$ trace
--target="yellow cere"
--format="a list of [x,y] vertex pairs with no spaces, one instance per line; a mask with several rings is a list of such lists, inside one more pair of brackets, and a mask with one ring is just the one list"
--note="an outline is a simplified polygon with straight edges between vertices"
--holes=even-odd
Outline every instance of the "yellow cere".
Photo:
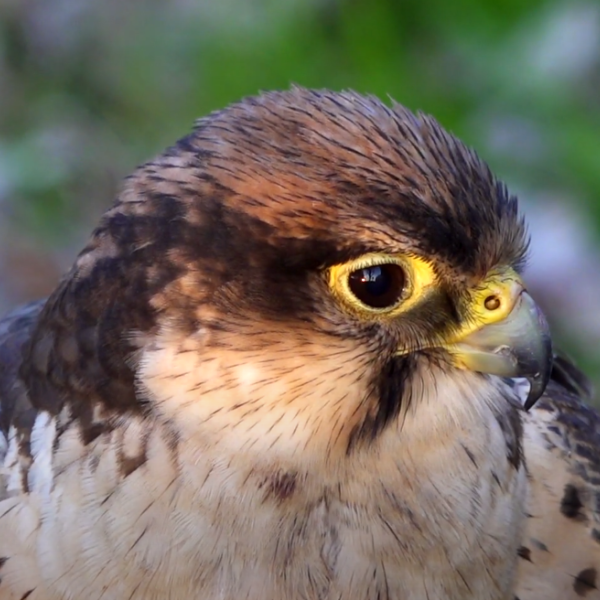
[[[355,313],[374,317],[392,317],[407,311],[415,305],[423,301],[424,297],[436,284],[436,276],[431,263],[419,257],[411,255],[394,255],[371,253],[347,263],[332,266],[329,270],[329,284],[332,291],[345,307]],[[355,297],[349,286],[349,277],[352,272],[375,266],[389,264],[397,264],[403,269],[406,279],[405,289],[399,301],[392,306],[384,308],[375,308],[366,306]]]
[[470,291],[470,300],[467,307],[467,314],[460,329],[448,343],[450,344],[460,341],[470,334],[484,327],[504,320],[512,311],[521,293],[525,289],[521,277],[512,269],[508,268],[501,271],[491,272],[477,287]]

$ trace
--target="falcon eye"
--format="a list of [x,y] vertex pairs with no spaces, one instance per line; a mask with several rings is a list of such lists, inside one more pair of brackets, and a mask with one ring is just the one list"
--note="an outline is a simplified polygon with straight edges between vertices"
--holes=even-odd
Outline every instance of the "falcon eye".
[[436,283],[435,273],[430,262],[415,255],[376,253],[364,254],[356,259],[330,266],[326,273],[330,290],[342,308],[359,318],[379,320],[396,317],[408,310],[420,301]]
[[350,290],[358,300],[368,307],[376,309],[383,309],[395,306],[403,296],[406,283],[406,278],[404,270],[400,265],[393,263],[385,263],[364,267],[351,272],[348,277],[348,286]]

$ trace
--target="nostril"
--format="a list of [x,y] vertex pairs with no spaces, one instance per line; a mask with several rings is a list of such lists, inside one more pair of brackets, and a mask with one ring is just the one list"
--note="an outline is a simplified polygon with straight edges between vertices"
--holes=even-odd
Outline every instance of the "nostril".
[[490,295],[485,299],[484,304],[485,308],[490,311],[494,311],[498,309],[500,307],[501,303],[500,298],[496,295]]

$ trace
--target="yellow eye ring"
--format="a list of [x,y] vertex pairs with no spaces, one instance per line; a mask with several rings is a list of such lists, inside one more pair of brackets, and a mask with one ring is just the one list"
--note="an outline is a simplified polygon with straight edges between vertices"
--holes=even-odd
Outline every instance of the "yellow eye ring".
[[406,262],[399,258],[387,255],[373,255],[365,256],[345,264],[332,266],[329,272],[329,284],[334,294],[353,310],[375,314],[387,314],[398,308],[410,293],[411,285],[410,271]]

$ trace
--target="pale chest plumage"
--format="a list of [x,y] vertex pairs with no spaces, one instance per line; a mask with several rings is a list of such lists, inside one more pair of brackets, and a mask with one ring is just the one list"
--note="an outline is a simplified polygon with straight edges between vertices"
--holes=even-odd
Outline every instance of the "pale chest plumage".
[[32,589],[29,600],[56,600],[64,598],[279,599],[387,598],[404,600],[513,598],[510,592],[515,570],[525,484],[524,470],[508,461],[505,433],[490,408],[470,406],[451,386],[444,406],[424,400],[417,414],[404,416],[431,426],[391,427],[372,448],[359,451],[333,467],[313,458],[291,470],[289,461],[277,459],[286,440],[271,429],[254,432],[265,441],[277,439],[268,458],[247,453],[226,453],[234,432],[223,432],[220,440],[198,450],[193,433],[175,419],[158,418],[152,422],[125,416],[120,427],[83,446],[76,425],[66,428],[43,412],[38,416],[32,436],[33,463],[22,473],[13,465],[9,443],[5,475],[16,487],[23,474],[28,477],[30,494],[14,494],[0,502],[0,556],[8,557],[0,569],[0,600],[19,599]]

